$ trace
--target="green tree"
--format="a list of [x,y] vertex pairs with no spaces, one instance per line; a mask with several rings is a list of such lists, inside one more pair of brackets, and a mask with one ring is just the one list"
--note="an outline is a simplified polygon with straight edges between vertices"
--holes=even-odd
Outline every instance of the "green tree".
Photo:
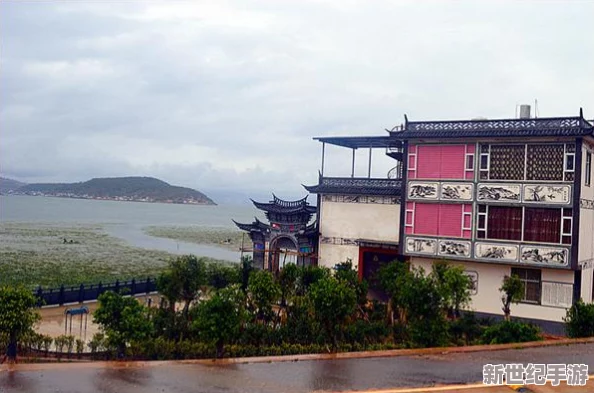
[[246,292],[250,275],[253,270],[254,270],[252,257],[247,255],[242,257],[239,269],[240,270],[241,286],[242,291]]
[[396,314],[399,321],[405,324],[406,320],[406,309],[405,298],[406,288],[413,278],[409,264],[403,262],[395,261],[381,267],[378,273],[379,282],[382,288],[390,297],[388,311],[392,314]]
[[6,351],[4,359],[8,358],[11,362],[16,361],[18,342],[27,334],[32,332],[32,328],[40,319],[40,314],[33,308],[36,306],[37,300],[30,290],[22,286],[12,287],[0,287],[0,332],[6,332],[8,339]]
[[125,297],[120,294],[111,291],[107,291],[99,296],[99,306],[93,315],[93,321],[100,326],[103,332],[107,335],[109,344],[118,349],[118,356],[124,356],[127,345],[131,342],[143,340],[150,336],[153,327],[151,321],[148,316],[148,309],[137,301],[134,297]]
[[245,311],[244,307],[245,299],[245,295],[238,286],[231,286],[214,292],[210,298],[201,302],[192,309],[192,330],[196,332],[204,341],[215,345],[216,349],[216,356],[220,358],[224,353],[224,346],[239,336],[240,330],[242,325],[245,320]]
[[524,284],[521,280],[517,275],[508,276],[506,275],[503,280],[502,285],[499,290],[503,294],[501,299],[503,305],[502,309],[504,313],[504,317],[506,321],[510,320],[511,311],[510,307],[512,303],[515,304],[519,303],[523,298],[525,289]]
[[328,268],[310,265],[300,268],[300,276],[297,283],[297,295],[302,296],[307,293],[311,286],[320,280],[326,278],[330,276],[330,272]]
[[206,268],[207,281],[208,285],[216,289],[220,289],[228,286],[233,284],[237,284],[241,282],[240,275],[240,271],[237,267],[233,266],[226,265],[219,263],[209,263]]
[[281,307],[285,307],[288,299],[292,297],[296,294],[296,289],[297,284],[300,274],[300,269],[297,265],[293,264],[287,264],[280,272],[278,282],[280,286],[281,294]]
[[167,269],[158,277],[157,284],[158,291],[166,298],[172,310],[174,309],[175,303],[180,301],[184,303],[182,314],[187,320],[188,311],[191,303],[201,295],[201,288],[207,284],[207,271],[205,259],[202,258],[198,259],[192,255],[182,256],[170,261]]
[[426,275],[423,268],[413,268],[407,281],[403,283],[401,296],[402,306],[405,311],[409,334],[413,345],[422,347],[441,346],[447,344],[448,334],[447,322],[442,311],[443,309],[443,299],[439,289],[434,279],[430,275]]
[[354,313],[356,306],[356,295],[355,290],[346,283],[333,277],[325,277],[312,284],[309,293],[313,307],[315,317],[323,328],[334,349],[337,349],[338,337],[342,331],[346,322],[346,319]]
[[566,316],[564,319],[567,335],[572,338],[583,337],[594,337],[594,303],[585,304],[581,298],[575,303],[573,304],[571,308],[567,310]]
[[436,282],[437,288],[442,298],[444,308],[447,314],[452,316],[456,319],[460,317],[460,310],[468,306],[471,299],[472,280],[464,272],[464,267],[460,266],[455,266],[443,261],[440,261],[433,264],[432,271],[432,276]]
[[359,279],[358,271],[353,268],[352,261],[349,259],[345,262],[338,264],[334,267],[335,271],[335,277],[340,281],[345,283],[355,290],[357,298],[357,304],[362,317],[366,314],[364,310],[368,300],[367,298],[369,285],[367,281],[363,279]]
[[281,289],[271,272],[262,270],[252,272],[249,278],[248,289],[248,300],[250,305],[250,309],[254,311],[256,320],[266,322],[270,322],[274,316],[273,307],[281,297]]

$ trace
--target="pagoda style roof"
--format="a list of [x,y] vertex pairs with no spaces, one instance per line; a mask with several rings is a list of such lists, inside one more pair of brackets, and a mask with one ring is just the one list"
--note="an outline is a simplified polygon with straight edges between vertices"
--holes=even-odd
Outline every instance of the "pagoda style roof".
[[308,192],[316,194],[334,194],[357,195],[386,196],[401,196],[402,183],[400,179],[372,178],[358,178],[336,177],[321,177],[318,185],[308,186],[303,185]]
[[251,200],[255,207],[268,213],[291,214],[305,213],[312,214],[316,212],[317,208],[308,204],[307,200],[307,196],[301,199],[293,201],[289,201],[283,200],[279,198],[273,194],[273,200],[267,203],[263,203]]
[[239,223],[234,220],[232,220],[239,229],[245,231],[249,232],[254,231],[260,231],[264,232],[270,230],[270,225],[266,224],[262,222],[257,218],[250,224]]
[[489,120],[485,119],[475,120],[447,121],[407,121],[403,131],[392,133],[393,136],[400,139],[445,138],[490,137],[542,137],[579,136],[594,135],[594,126],[583,118],[581,114],[577,117],[533,118],[521,119],[499,119]]

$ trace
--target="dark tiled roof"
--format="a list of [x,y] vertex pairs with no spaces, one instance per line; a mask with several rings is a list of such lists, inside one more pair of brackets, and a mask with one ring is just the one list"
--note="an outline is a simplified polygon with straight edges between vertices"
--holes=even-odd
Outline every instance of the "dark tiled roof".
[[262,222],[256,218],[255,217],[255,221],[251,224],[239,223],[234,220],[232,220],[239,229],[250,232],[251,231],[266,231],[270,229],[269,225]]
[[311,214],[316,212],[316,207],[310,205],[307,201],[307,196],[299,200],[293,201],[289,201],[283,200],[279,198],[273,194],[273,198],[270,202],[266,203],[257,202],[253,200],[252,201],[256,208],[268,212],[286,214],[307,213]]
[[581,117],[565,117],[562,118],[503,119],[495,120],[438,121],[407,122],[404,131],[392,134],[397,138],[407,139],[422,138],[454,138],[477,137],[527,137],[550,136],[582,136],[594,134],[594,127]]
[[268,212],[272,213],[289,214],[307,213],[311,214],[316,212],[316,206],[305,205],[294,207],[287,207],[278,205],[274,203],[263,203],[252,201],[255,207],[268,213]]
[[321,177],[319,185],[307,186],[303,185],[310,193],[319,194],[345,194],[350,195],[401,196],[401,180],[395,179],[352,178],[334,177]]

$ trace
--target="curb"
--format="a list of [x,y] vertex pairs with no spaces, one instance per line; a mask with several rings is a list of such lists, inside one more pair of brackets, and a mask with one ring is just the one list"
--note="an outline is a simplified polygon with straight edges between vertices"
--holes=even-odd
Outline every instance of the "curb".
[[351,352],[324,354],[311,354],[236,358],[214,359],[199,359],[156,361],[84,361],[69,363],[65,362],[47,363],[33,363],[13,365],[0,365],[0,371],[17,370],[39,370],[66,365],[72,368],[104,367],[117,368],[146,367],[153,367],[168,364],[176,364],[189,365],[193,364],[208,365],[242,364],[284,362],[352,359],[383,358],[407,356],[442,355],[456,353],[488,352],[515,349],[522,349],[568,345],[594,343],[594,337],[589,338],[567,339],[519,343],[457,347],[446,347],[415,349],[385,350],[381,351]]
[[323,354],[286,355],[280,356],[255,357],[212,359],[178,360],[177,362],[181,364],[236,364],[278,362],[328,360],[378,358],[409,356],[438,355],[458,353],[488,352],[515,349],[520,349],[580,344],[594,343],[594,336],[589,338],[567,339],[544,341],[539,341],[520,343],[485,345],[466,346],[460,347],[445,347],[414,349],[380,350],[381,351],[347,352]]

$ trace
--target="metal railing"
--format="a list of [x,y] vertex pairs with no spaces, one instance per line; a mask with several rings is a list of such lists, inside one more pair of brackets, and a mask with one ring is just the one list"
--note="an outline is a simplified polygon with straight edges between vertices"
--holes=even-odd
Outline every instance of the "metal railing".
[[156,279],[150,277],[140,280],[118,281],[107,283],[102,283],[86,285],[82,284],[78,286],[65,286],[63,285],[58,288],[44,289],[40,287],[33,291],[38,300],[37,304],[39,307],[51,305],[62,305],[70,303],[82,303],[88,301],[96,300],[101,294],[107,291],[112,291],[126,295],[148,294],[157,290]]

